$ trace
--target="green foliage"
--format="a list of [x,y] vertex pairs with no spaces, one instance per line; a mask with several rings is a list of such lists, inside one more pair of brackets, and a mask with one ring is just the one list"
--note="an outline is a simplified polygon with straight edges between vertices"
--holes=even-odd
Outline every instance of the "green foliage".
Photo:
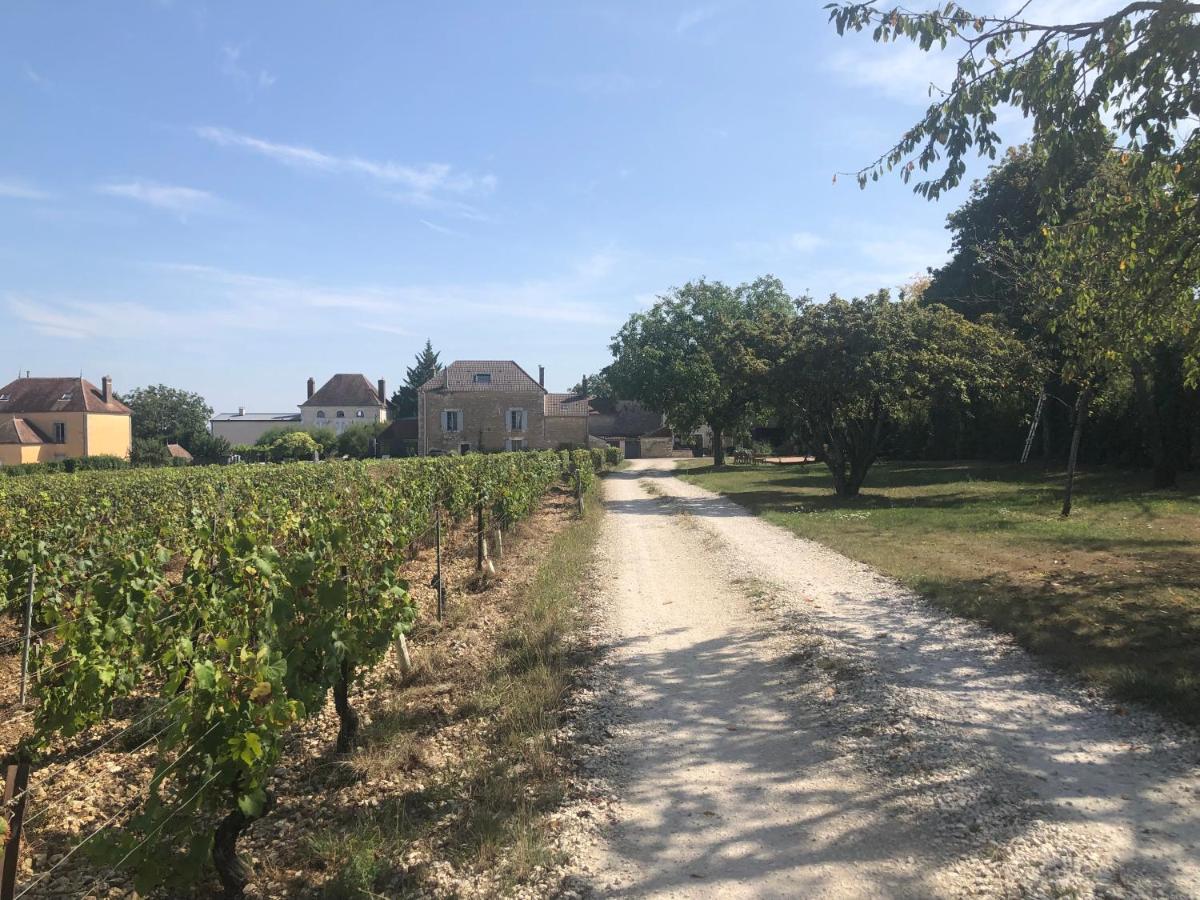
[[819,449],[839,496],[855,496],[882,448],[890,430],[925,413],[934,396],[947,396],[967,408],[978,399],[1018,390],[1024,380],[1039,385],[1041,380],[1023,345],[1011,333],[985,322],[973,323],[943,306],[924,307],[913,301],[892,302],[886,290],[862,299],[847,301],[834,297],[824,304],[803,304],[781,348],[781,361],[773,372],[774,394],[781,419],[800,435],[804,444]]
[[337,437],[335,449],[338,456],[348,456],[355,459],[365,459],[372,458],[378,455],[377,438],[387,426],[383,423],[374,422],[369,424],[354,425],[347,428]]
[[183,446],[192,454],[194,463],[198,465],[225,464],[233,451],[230,444],[225,438],[206,432],[202,432],[189,438]]
[[734,288],[703,280],[686,284],[662,298],[647,312],[633,315],[614,338],[611,348],[616,361],[606,370],[615,390],[622,396],[638,400],[654,410],[662,410],[675,430],[690,432],[707,423],[717,436],[736,429],[764,404],[764,376],[770,365],[764,349],[794,316],[794,302],[777,279],[766,277]]
[[119,397],[132,411],[132,426],[134,438],[164,444],[168,442],[186,444],[188,439],[196,435],[206,432],[213,410],[199,394],[160,384],[134,389]]
[[131,456],[130,460],[132,465],[140,467],[151,467],[166,466],[171,464],[172,457],[167,449],[165,440],[157,437],[135,437],[132,443]]
[[272,461],[279,462],[312,459],[314,455],[320,451],[319,446],[310,434],[299,431],[294,431],[281,436],[267,447],[267,455]]
[[616,396],[606,369],[598,373],[588,375],[570,389],[573,394],[587,395],[602,400],[615,400]]
[[[151,693],[159,705],[158,767],[139,814],[110,835],[110,855],[135,870],[142,891],[163,884],[193,884],[211,849],[213,818],[237,808],[253,819],[267,808],[270,773],[281,757],[290,725],[320,712],[331,689],[362,677],[413,622],[416,611],[400,569],[406,546],[430,529],[435,501],[452,519],[469,520],[481,503],[492,521],[508,525],[529,514],[572,464],[590,481],[598,461],[586,450],[566,459],[552,451],[313,466],[243,466],[85,473],[71,478],[0,479],[0,614],[22,605],[31,567],[36,567],[35,628],[56,627],[56,639],[38,647],[33,663],[39,674],[35,728],[23,750],[34,755],[108,717],[119,699]],[[279,441],[315,443],[309,435],[290,433]]]
[[440,353],[434,351],[430,340],[427,339],[425,346],[416,356],[414,365],[406,370],[406,382],[392,396],[389,402],[390,414],[392,418],[408,418],[417,415],[418,400],[417,396],[419,388],[443,368],[439,361]]
[[916,185],[917,192],[933,199],[961,181],[968,152],[994,158],[1001,140],[995,128],[999,106],[1014,106],[1032,121],[1035,141],[1046,148],[1055,162],[1069,167],[1081,138],[1102,127],[1102,116],[1110,116],[1120,137],[1149,164],[1163,162],[1190,167],[1200,153],[1200,142],[1189,125],[1200,105],[1200,4],[1183,0],[1142,0],[1090,21],[1044,23],[1025,17],[1025,7],[1011,15],[976,15],[952,1],[924,12],[882,7],[878,2],[841,2],[826,5],[837,31],[870,31],[875,42],[911,41],[924,51],[943,50],[952,43],[960,50],[953,83],[939,87],[923,118],[877,161],[856,173],[861,186],[896,168],[906,182],[916,168],[944,167],[940,175]]

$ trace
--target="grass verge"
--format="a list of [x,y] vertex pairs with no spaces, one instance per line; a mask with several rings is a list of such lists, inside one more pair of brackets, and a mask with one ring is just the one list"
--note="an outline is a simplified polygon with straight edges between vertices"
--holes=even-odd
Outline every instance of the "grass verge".
[[1200,725],[1200,478],[1184,478],[1178,491],[1153,491],[1142,473],[1101,469],[1083,473],[1077,482],[1075,511],[1069,520],[1060,519],[1062,473],[986,463],[893,463],[874,466],[861,496],[847,501],[834,496],[827,469],[817,464],[713,467],[699,460],[683,464],[685,479],[728,496],[771,521],[875,567],[921,592],[938,606],[1013,635],[1026,648],[1059,667],[1078,674],[1117,698],[1143,702],[1183,721]]
[[[526,579],[507,593],[497,622],[471,667],[462,668],[456,632],[470,632],[477,625],[470,607],[457,606],[443,635],[450,639],[425,649],[385,714],[372,723],[366,743],[350,763],[360,776],[385,783],[392,773],[421,771],[421,782],[392,795],[373,810],[310,841],[308,852],[330,876],[323,887],[325,897],[348,898],[427,896],[432,893],[502,895],[550,870],[557,861],[548,815],[563,802],[567,764],[557,744],[566,698],[583,657],[574,636],[582,626],[582,590],[604,512],[594,492],[583,516],[562,526],[530,565]],[[516,561],[506,559],[499,569],[502,582]]]

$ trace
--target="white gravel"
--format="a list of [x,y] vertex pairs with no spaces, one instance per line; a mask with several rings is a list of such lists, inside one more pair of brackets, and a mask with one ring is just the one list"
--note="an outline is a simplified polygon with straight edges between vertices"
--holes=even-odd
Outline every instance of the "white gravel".
[[936,611],[871,569],[754,517],[732,502],[673,477],[673,462],[644,460],[606,480],[607,519],[599,557],[600,589],[606,599],[611,650],[595,715],[616,724],[585,764],[587,775],[605,781],[616,802],[595,804],[606,825],[584,848],[567,892],[639,897],[952,896],[1039,897],[1200,897],[1200,740],[1144,711],[1120,715],[1102,700],[1043,670],[1003,637]]

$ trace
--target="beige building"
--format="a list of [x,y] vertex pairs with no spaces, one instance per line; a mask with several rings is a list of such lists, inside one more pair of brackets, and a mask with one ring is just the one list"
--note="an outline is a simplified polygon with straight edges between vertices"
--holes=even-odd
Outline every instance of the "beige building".
[[340,435],[348,426],[387,422],[386,385],[382,378],[374,388],[363,374],[337,374],[316,391],[314,378],[308,378],[306,401],[300,405],[298,413],[252,413],[241,407],[237,413],[218,414],[209,422],[213,435],[225,438],[232,445],[253,445],[266,432],[279,428],[304,429],[314,427],[329,427]]
[[308,379],[306,400],[300,407],[303,427],[330,427],[339,435],[349,426],[387,422],[386,383],[380,378],[374,388],[363,374],[336,374],[317,391],[313,377]]
[[461,453],[588,446],[588,398],[584,395],[549,393],[544,386],[544,370],[540,369],[537,381],[511,360],[454,361],[424,384],[418,392],[418,454],[424,455],[456,452]]
[[111,378],[105,376],[99,389],[83,378],[20,378],[0,388],[0,465],[14,465],[102,455],[129,458],[132,446],[131,410],[114,397]]

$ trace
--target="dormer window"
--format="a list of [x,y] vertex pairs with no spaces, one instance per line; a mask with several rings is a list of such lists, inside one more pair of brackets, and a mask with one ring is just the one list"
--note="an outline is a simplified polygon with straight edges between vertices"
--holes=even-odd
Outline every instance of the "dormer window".
[[71,399],[72,395],[70,392],[66,392],[61,396],[60,401],[68,401]]
[[336,413],[336,418],[345,418],[345,414],[343,410],[338,410]]
[[0,394],[0,402],[7,402],[11,399],[9,394]]
[[475,373],[473,376],[473,382],[476,384],[491,384],[491,373]]

